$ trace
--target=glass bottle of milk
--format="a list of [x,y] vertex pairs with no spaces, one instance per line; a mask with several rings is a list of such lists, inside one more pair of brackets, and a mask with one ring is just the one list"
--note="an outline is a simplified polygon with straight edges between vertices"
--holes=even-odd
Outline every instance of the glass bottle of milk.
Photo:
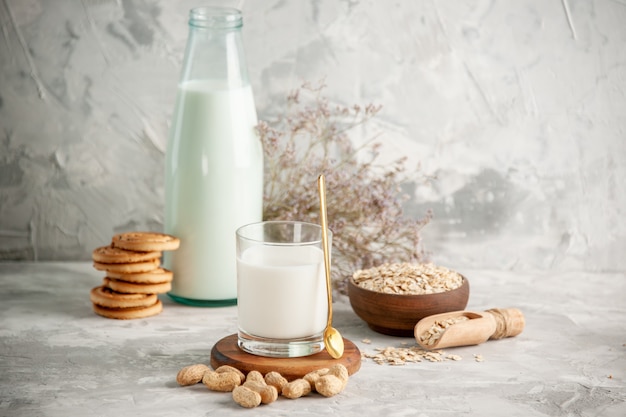
[[203,7],[190,10],[188,39],[166,155],[165,190],[165,232],[181,238],[179,250],[164,253],[164,266],[175,273],[170,294],[175,301],[189,305],[204,306],[219,306],[235,304],[237,295],[235,231],[239,226],[262,220],[263,182],[263,157],[262,146],[255,130],[257,118],[252,91],[248,77],[241,35],[242,15],[237,9]]

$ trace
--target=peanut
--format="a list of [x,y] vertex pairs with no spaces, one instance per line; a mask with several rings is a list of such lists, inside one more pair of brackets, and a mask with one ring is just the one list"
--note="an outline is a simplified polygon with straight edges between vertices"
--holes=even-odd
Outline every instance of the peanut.
[[316,370],[308,373],[302,378],[308,381],[311,386],[312,389],[315,389],[315,385],[318,379],[322,376],[328,374],[329,370],[328,368],[323,368]]
[[265,383],[263,375],[258,371],[254,370],[248,373],[246,377],[246,381],[253,381]]
[[229,372],[217,373],[219,372],[208,370],[204,375],[202,379],[203,384],[209,389],[213,391],[224,392],[228,392],[233,391],[233,389],[241,384],[240,376],[234,372]]
[[315,390],[323,396],[330,397],[340,393],[346,386],[349,378],[349,374],[346,367],[340,364],[332,366],[325,375],[320,376],[315,383]]
[[315,388],[318,393],[326,397],[331,397],[341,392],[343,388],[344,382],[334,375],[328,374],[319,378],[316,382]]
[[347,369],[344,365],[340,364],[337,364],[332,366],[329,370],[328,374],[330,375],[334,375],[335,376],[342,381],[343,385],[342,386],[342,390],[344,389],[348,382],[349,378],[349,373]]
[[243,407],[248,408],[253,408],[261,404],[261,395],[247,387],[243,386],[238,386],[233,389],[232,394],[233,400],[238,404]]
[[277,388],[271,385],[268,385],[264,382],[260,382],[252,380],[248,380],[242,385],[258,393],[261,397],[261,404],[268,404],[273,402],[277,400],[278,396]]
[[349,375],[347,368],[340,364],[334,365],[329,368],[323,368],[310,372],[303,377],[289,382],[280,373],[273,371],[268,373],[264,376],[258,371],[253,370],[246,375],[236,368],[226,365],[221,366],[215,370],[211,370],[208,366],[201,364],[194,364],[181,369],[177,375],[177,382],[181,385],[192,385],[200,381],[212,391],[231,392],[234,401],[241,406],[247,408],[253,408],[263,404],[275,402],[280,394],[289,399],[296,399],[315,391],[326,397],[331,397],[341,392],[348,383]]
[[284,386],[288,383],[287,379],[283,377],[279,372],[271,371],[265,375],[264,379],[266,384],[274,386],[277,390],[278,394],[281,394]]
[[245,381],[246,377],[240,370],[231,366],[227,365],[223,365],[214,370],[216,371],[214,372],[221,373],[225,373],[232,372],[237,374],[240,378],[240,382],[241,384]]
[[295,399],[306,395],[311,392],[311,385],[307,380],[303,379],[297,379],[290,382],[284,386],[282,391],[282,395],[290,399]]
[[176,379],[178,383],[182,386],[187,386],[196,384],[202,381],[203,376],[206,371],[210,370],[210,368],[203,364],[196,364],[194,365],[190,365],[183,368],[178,372]]

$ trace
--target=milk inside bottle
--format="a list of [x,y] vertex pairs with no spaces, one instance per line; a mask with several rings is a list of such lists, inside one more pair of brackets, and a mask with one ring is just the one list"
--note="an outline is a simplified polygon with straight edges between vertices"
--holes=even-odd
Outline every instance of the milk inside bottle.
[[237,296],[235,230],[243,225],[261,220],[263,192],[263,160],[261,144],[255,130],[257,119],[252,90],[247,77],[241,41],[241,14],[233,9],[198,8],[190,12],[190,33],[171,126],[166,157],[165,190],[165,232],[180,237],[181,243],[179,250],[164,253],[164,266],[175,273],[170,294],[175,301],[190,305],[213,306],[235,304]]

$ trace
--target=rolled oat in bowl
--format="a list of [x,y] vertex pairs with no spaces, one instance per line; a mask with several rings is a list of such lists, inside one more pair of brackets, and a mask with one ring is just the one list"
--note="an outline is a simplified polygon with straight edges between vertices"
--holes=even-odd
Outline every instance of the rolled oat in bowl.
[[386,263],[377,267],[356,271],[353,275],[353,280],[356,285],[364,289],[389,294],[415,295],[441,293],[459,288],[463,282],[463,277],[458,273],[447,268],[429,263]]

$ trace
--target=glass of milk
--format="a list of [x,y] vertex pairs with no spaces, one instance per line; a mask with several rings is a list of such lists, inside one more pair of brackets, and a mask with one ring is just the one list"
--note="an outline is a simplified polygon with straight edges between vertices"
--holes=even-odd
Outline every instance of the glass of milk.
[[[328,305],[327,301],[321,226],[309,223],[293,221],[271,221],[250,224],[239,228],[236,233],[237,254],[238,342],[240,349],[255,355],[274,357],[298,357],[314,354],[324,349],[323,334],[326,325]],[[329,230],[329,243],[332,236]]]

